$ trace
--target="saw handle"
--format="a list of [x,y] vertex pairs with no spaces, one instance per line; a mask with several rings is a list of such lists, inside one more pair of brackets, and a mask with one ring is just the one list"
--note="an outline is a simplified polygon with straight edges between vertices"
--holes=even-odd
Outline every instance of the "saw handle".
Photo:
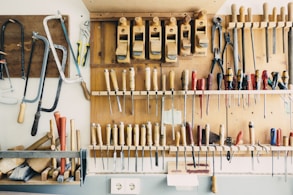
[[24,121],[24,116],[25,112],[26,104],[22,102],[20,105],[20,110],[18,115],[18,119],[17,122],[19,123],[23,123]]
[[86,82],[85,81],[81,81],[81,85],[84,95],[87,100],[90,100],[90,93],[86,85]]
[[38,128],[39,120],[41,115],[40,111],[37,111],[35,114],[34,120],[31,131],[31,136],[35,136],[37,132]]

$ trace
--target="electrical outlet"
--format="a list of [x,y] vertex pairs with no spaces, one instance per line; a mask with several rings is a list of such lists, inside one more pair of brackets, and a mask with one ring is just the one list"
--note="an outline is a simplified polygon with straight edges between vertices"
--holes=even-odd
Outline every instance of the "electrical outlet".
[[139,194],[140,192],[140,179],[134,178],[111,178],[111,194]]

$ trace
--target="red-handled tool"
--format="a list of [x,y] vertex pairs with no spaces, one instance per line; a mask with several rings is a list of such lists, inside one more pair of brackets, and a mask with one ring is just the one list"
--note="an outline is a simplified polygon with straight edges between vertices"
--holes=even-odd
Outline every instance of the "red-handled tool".
[[[60,142],[60,149],[61,151],[65,151],[66,149],[66,117],[61,117],[59,118],[60,128],[60,132],[59,136]],[[63,175],[65,171],[66,161],[66,159],[65,158],[61,158],[60,167],[60,175]]]

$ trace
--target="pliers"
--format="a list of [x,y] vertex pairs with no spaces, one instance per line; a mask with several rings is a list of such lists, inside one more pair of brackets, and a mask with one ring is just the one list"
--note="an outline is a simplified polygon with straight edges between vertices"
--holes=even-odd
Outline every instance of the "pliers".
[[[222,54],[222,59],[224,62],[223,58],[224,60],[224,54],[229,44],[232,48],[233,51],[234,49],[234,45],[231,41],[230,37],[230,33],[229,32],[225,32],[224,35],[225,43],[224,48]],[[234,64],[234,74],[237,75],[238,67],[235,67],[235,62]],[[239,54],[238,56],[238,61],[240,61]]]
[[220,52],[218,48],[215,48],[213,52],[214,53],[214,57],[212,61],[212,64],[210,73],[212,74],[216,63],[219,65],[220,69],[222,74],[224,75],[223,62],[223,61],[220,57]]
[[221,22],[222,24],[222,18],[218,16],[213,18],[212,34],[212,52],[214,52],[215,48],[215,43],[214,45],[215,38],[215,34],[218,29],[218,41],[219,43],[218,48],[221,49],[222,47],[222,27]]

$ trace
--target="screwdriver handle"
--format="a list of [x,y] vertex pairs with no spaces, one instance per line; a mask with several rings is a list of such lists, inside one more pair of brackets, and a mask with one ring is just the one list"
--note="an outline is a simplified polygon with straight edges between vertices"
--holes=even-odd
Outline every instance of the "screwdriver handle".
[[150,90],[151,86],[151,78],[150,67],[146,67],[145,70],[145,88],[148,92]]
[[152,139],[152,126],[151,122],[147,122],[147,127],[146,125],[147,130],[146,134],[147,134],[146,138],[147,136],[147,144],[148,146],[152,146],[153,142]]
[[108,69],[105,69],[104,72],[105,77],[106,87],[107,92],[110,92],[111,91],[110,84],[110,78]]
[[200,125],[198,125],[197,128],[197,145],[200,146],[201,146],[202,142],[202,129]]
[[197,84],[197,71],[193,70],[192,72],[191,79],[192,83],[191,81],[192,84],[191,85],[191,90],[196,90]]
[[180,143],[180,132],[178,131],[176,131],[175,142],[176,147],[179,147]]
[[263,20],[264,22],[268,22],[269,21],[268,12],[268,3],[265,2],[263,5]]
[[276,129],[275,128],[271,128],[270,133],[271,140],[270,141],[271,146],[272,145],[276,145],[276,137],[277,139],[276,134]]
[[231,7],[232,18],[232,22],[237,22],[237,14],[236,11],[237,13],[236,8],[236,4],[232,4]]
[[97,124],[93,123],[91,125],[91,143],[94,147],[97,143],[96,136],[96,125]]
[[162,91],[165,92],[166,90],[166,76],[164,73],[162,76]]
[[126,79],[126,69],[123,69],[122,72],[122,91],[126,92],[125,91],[127,90]]
[[253,9],[249,8],[247,9],[248,21],[248,22],[252,22],[253,21],[252,18],[252,10]]
[[285,69],[282,73],[282,79],[283,83],[286,87],[288,90],[288,85],[289,77],[288,73]]
[[217,73],[217,90],[221,90],[221,87],[223,78],[223,74],[221,73]]
[[116,146],[118,145],[118,128],[116,124],[114,124],[112,129],[112,133],[113,145]]
[[162,130],[163,132],[160,137],[161,139],[161,144],[162,146],[166,146],[166,129],[164,125]]
[[145,124],[142,124],[141,128],[140,137],[140,142],[141,146],[145,146],[146,144],[146,128]]
[[268,75],[267,70],[263,70],[262,75],[263,86],[263,90],[267,90],[268,82]]
[[240,130],[237,135],[235,143],[236,146],[239,145],[242,139],[243,135],[243,132],[244,131]]
[[96,128],[97,134],[96,132],[97,135],[99,146],[102,146],[103,144],[102,137],[102,133],[100,124],[96,124]]
[[117,91],[119,90],[117,79],[116,73],[117,72],[113,69],[110,70],[110,75],[114,90]]
[[126,131],[126,144],[129,148],[132,144],[132,125],[130,124],[128,124]]
[[158,76],[157,69],[158,68],[154,68],[153,71],[152,82],[153,80],[153,87],[154,91],[158,91],[158,78],[157,74]]
[[169,73],[169,82],[170,90],[174,90],[175,89],[174,86],[175,74],[174,70],[171,70]]
[[285,8],[283,5],[280,9],[280,21],[285,22],[286,20],[285,12]]
[[184,90],[188,90],[189,80],[189,71],[190,70],[186,69],[182,71],[181,79],[182,85],[182,89]]
[[120,146],[124,146],[125,144],[125,138],[124,131],[125,131],[124,127],[124,123],[122,122],[120,122],[119,127],[119,142]]
[[250,143],[251,145],[255,145],[255,135],[254,124],[251,120],[249,123],[249,131]]
[[233,88],[233,72],[232,68],[228,68],[227,71],[227,75],[228,87],[227,85],[228,90],[232,90]]
[[182,145],[185,146],[187,145],[186,140],[186,129],[185,124],[182,124],[181,127],[182,143]]
[[272,14],[272,19],[273,17],[272,21],[274,22],[277,22],[277,7],[273,7]]
[[245,22],[245,12],[244,14],[245,10],[244,6],[241,6],[239,9],[239,21],[241,22]]
[[237,88],[238,90],[242,90],[243,76],[243,74],[242,69],[239,68],[237,72]]
[[139,125],[137,124],[135,124],[133,132],[134,140],[134,146],[139,146]]
[[279,127],[276,132],[276,146],[281,146],[281,145],[282,131]]
[[210,126],[211,125],[207,124],[205,126],[205,134],[206,138],[205,136],[206,140],[205,139],[206,146],[209,146],[210,136]]
[[288,5],[288,21],[291,22],[293,21],[293,2],[289,2]]
[[133,91],[135,90],[135,71],[133,67],[129,68],[129,80],[130,90]]
[[219,145],[222,146],[224,145],[225,137],[225,132],[224,127],[221,123],[219,129],[219,134],[220,138]]
[[212,177],[212,183],[211,190],[213,193],[217,193],[217,188],[216,181],[217,183],[216,178],[216,177],[214,174]]
[[187,131],[189,135],[190,143],[192,146],[194,145],[193,132],[191,127],[189,123],[187,121],[186,124],[186,131]]
[[213,75],[210,73],[208,74],[207,83],[207,90],[211,90],[212,88]]
[[111,142],[111,125],[109,124],[107,124],[106,129],[106,145],[109,146],[110,146]]
[[154,132],[154,144],[155,146],[159,146],[160,138],[160,127],[159,123],[155,123]]
[[260,82],[261,78],[260,77],[260,72],[258,68],[255,72],[255,88],[256,90],[260,90]]

